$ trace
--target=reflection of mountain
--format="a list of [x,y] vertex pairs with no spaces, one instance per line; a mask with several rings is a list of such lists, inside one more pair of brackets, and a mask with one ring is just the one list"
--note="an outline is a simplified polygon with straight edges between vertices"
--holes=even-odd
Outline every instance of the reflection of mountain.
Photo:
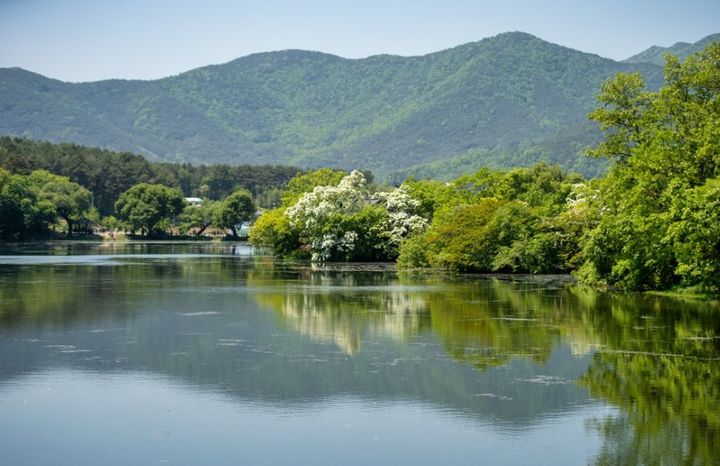
[[[373,400],[413,400],[508,427],[523,427],[590,402],[588,392],[623,409],[623,415],[596,423],[606,441],[605,460],[616,454],[640,464],[647,453],[640,445],[653,445],[653,459],[663,454],[663,446],[680,448],[678,455],[700,465],[719,446],[720,398],[717,361],[720,349],[717,303],[684,303],[659,296],[597,294],[558,283],[533,280],[503,281],[489,279],[398,276],[394,273],[333,271],[314,272],[304,268],[266,262],[254,257],[203,257],[192,259],[152,259],[120,261],[123,265],[73,265],[3,266],[0,275],[0,382],[21,374],[57,367],[102,371],[145,371],[172,377],[205,389],[220,390],[237,398],[278,404],[319,403],[329,398],[358,397]],[[674,443],[663,440],[672,434]]]

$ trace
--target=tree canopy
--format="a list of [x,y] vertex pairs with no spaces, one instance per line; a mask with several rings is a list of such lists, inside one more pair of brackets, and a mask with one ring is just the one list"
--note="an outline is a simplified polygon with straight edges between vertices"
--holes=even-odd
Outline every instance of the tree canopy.
[[230,229],[234,237],[238,238],[238,233],[237,226],[252,219],[256,211],[256,207],[250,192],[246,190],[237,190],[219,203],[214,213],[214,223],[217,227]]
[[179,189],[169,188],[163,185],[140,183],[121,194],[115,206],[117,212],[120,219],[128,223],[132,230],[140,230],[142,235],[151,235],[165,229],[173,217],[177,215],[182,211],[184,200],[182,194]]
[[682,62],[671,56],[667,57],[664,86],[657,92],[647,91],[639,75],[620,74],[603,86],[600,101],[603,105],[590,115],[606,132],[606,140],[590,152],[591,156],[608,158],[613,162],[608,175],[597,183],[599,198],[596,203],[599,222],[586,235],[584,246],[585,263],[578,274],[585,282],[634,289],[666,288],[677,285],[690,286],[697,285],[718,290],[717,274],[712,272],[720,266],[720,215],[715,201],[720,174],[720,43],[714,45]]
[[90,192],[65,177],[54,175],[45,171],[36,171],[27,176],[12,174],[0,167],[0,240],[21,240],[36,236],[44,236],[57,221],[58,217],[65,221],[68,235],[72,234],[74,224],[91,206],[92,197]]

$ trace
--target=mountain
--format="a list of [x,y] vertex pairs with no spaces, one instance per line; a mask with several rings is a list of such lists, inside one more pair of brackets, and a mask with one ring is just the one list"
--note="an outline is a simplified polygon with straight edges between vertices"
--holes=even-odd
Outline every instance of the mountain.
[[359,59],[348,59],[317,52],[291,50],[250,55],[221,65],[208,66],[154,81],[109,80],[85,83],[65,83],[16,68],[0,70],[0,133],[54,141],[66,141],[140,153],[153,160],[217,163],[288,164],[310,167],[368,168],[386,180],[393,171],[432,165],[453,156],[458,161],[479,153],[492,166],[511,166],[544,160],[592,175],[602,169],[599,163],[582,158],[583,148],[598,141],[599,131],[585,116],[596,104],[595,97],[602,82],[620,71],[641,71],[652,88],[660,85],[663,70],[657,64],[623,63],[552,44],[526,33],[511,32],[424,56],[408,57],[382,55]]
[[664,65],[664,55],[669,54],[673,55],[683,59],[692,54],[701,51],[714,42],[720,42],[720,33],[716,33],[705,37],[694,43],[679,42],[669,47],[653,46],[631,57],[627,58],[624,62],[629,63],[650,63],[662,66]]

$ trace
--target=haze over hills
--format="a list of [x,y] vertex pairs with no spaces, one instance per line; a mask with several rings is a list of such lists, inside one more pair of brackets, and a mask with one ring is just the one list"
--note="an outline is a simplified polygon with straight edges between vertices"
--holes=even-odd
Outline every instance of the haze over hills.
[[655,63],[623,63],[552,44],[525,33],[511,32],[416,58],[382,55],[359,59],[347,59],[322,53],[294,50],[255,54],[220,65],[202,67],[179,75],[152,81],[111,80],[85,83],[65,83],[17,68],[0,69],[0,133],[54,141],[65,141],[135,152],[156,160],[210,163],[292,164],[305,167],[369,168],[386,180],[394,171],[402,174],[423,173],[441,176],[479,165],[516,166],[546,160],[589,175],[597,174],[603,166],[582,156],[583,148],[599,140],[599,131],[585,116],[595,105],[600,83],[620,71],[641,71],[652,89],[660,85],[663,68]]

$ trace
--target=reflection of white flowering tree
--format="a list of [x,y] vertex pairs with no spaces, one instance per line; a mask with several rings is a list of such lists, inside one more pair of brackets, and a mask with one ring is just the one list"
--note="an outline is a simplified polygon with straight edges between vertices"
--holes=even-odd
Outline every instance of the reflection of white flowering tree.
[[427,220],[416,214],[419,202],[415,200],[402,188],[370,196],[364,175],[358,171],[354,171],[341,180],[337,186],[320,186],[305,194],[285,212],[291,228],[298,230],[301,243],[300,247],[309,251],[314,261],[339,260],[395,259],[398,248],[403,239],[413,234],[421,232],[427,227]]

